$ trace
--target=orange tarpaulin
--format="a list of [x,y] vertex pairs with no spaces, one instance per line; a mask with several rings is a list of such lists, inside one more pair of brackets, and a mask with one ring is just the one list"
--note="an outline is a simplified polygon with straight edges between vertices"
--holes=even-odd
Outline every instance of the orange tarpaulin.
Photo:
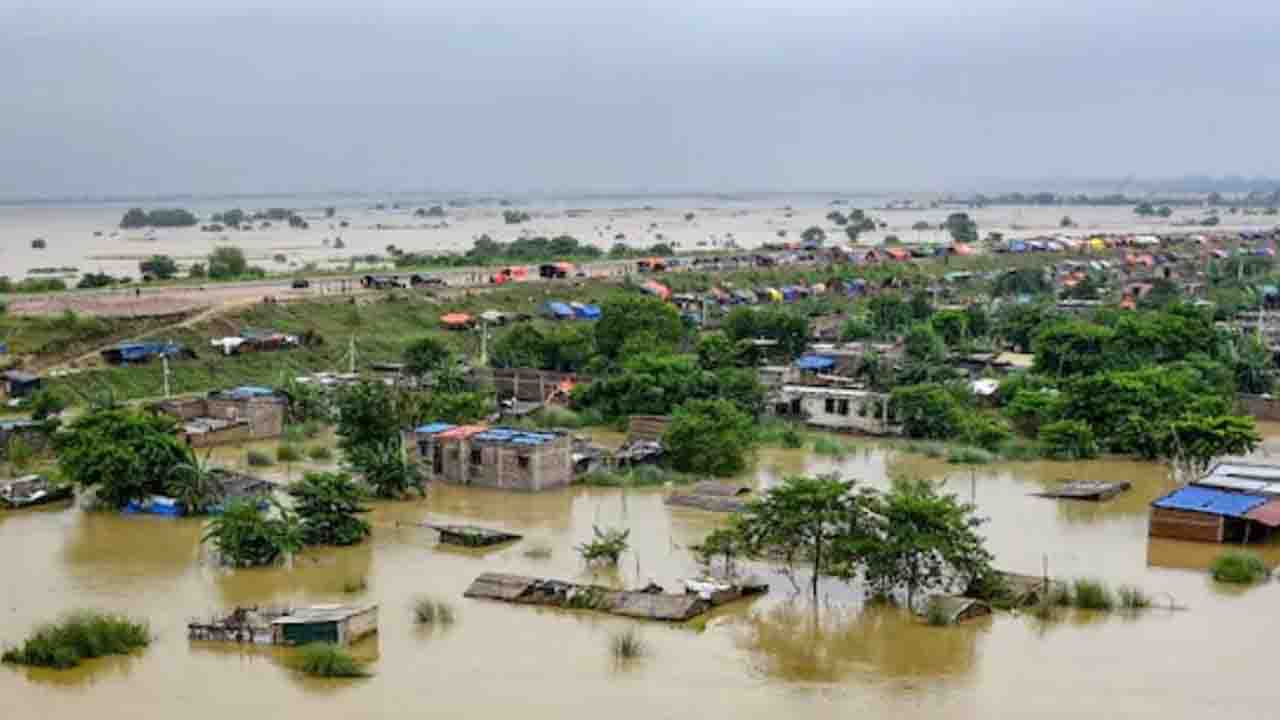
[[460,327],[472,324],[474,321],[470,315],[462,313],[452,313],[441,316],[440,320],[444,325],[452,327]]
[[669,300],[671,295],[671,290],[664,285],[653,280],[649,280],[642,284],[642,288],[654,295],[664,300]]

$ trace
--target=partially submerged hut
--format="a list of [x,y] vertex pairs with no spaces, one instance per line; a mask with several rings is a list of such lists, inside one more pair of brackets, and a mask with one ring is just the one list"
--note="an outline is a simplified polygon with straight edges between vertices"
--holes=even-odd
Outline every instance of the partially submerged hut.
[[501,573],[487,572],[479,576],[464,593],[464,597],[496,600],[513,603],[581,610],[591,610],[629,617],[674,622],[683,622],[698,616],[711,608],[746,596],[762,594],[769,588],[765,583],[749,582],[735,585],[721,584],[716,587],[717,592],[707,592],[701,585],[686,587],[685,593],[675,594],[667,593],[655,586],[638,591],[623,591],[599,586]]
[[206,622],[193,621],[188,624],[189,640],[292,646],[320,642],[341,645],[349,645],[378,630],[378,605],[347,606],[334,604],[295,608],[265,609],[238,607],[229,615]]

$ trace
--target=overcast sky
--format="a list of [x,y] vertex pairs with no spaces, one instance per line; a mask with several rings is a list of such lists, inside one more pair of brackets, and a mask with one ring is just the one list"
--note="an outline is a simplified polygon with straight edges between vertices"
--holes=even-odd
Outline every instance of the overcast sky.
[[1280,1],[970,0],[794,0],[769,3],[693,0],[564,3],[276,1],[270,11],[226,0],[0,0],[0,195],[435,190],[515,191],[964,189],[983,179],[1117,176],[1166,177],[1192,173],[1280,176],[1274,131],[1280,118]]

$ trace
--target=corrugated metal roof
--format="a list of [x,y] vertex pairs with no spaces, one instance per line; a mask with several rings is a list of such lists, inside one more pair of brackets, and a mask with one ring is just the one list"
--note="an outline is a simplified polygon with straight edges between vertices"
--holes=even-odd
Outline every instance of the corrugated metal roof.
[[1263,480],[1256,480],[1227,476],[1217,476],[1211,475],[1198,481],[1198,485],[1251,493],[1267,493],[1269,488],[1272,492],[1280,492],[1280,486]]
[[508,428],[493,428],[474,435],[474,439],[478,440],[534,446],[539,445],[555,440],[558,435],[551,433],[526,431]]
[[1228,477],[1244,479],[1262,480],[1274,483],[1280,483],[1280,466],[1262,464],[1227,462],[1216,464],[1209,472],[1209,477]]
[[1260,506],[1254,508],[1246,513],[1245,517],[1249,519],[1272,528],[1280,527],[1280,499],[1273,499]]
[[1248,511],[1267,502],[1268,498],[1245,493],[1230,492],[1214,488],[1195,485],[1189,485],[1178,489],[1153,502],[1153,506],[1160,508],[1190,511],[1230,517],[1243,517]]
[[795,362],[796,367],[803,370],[816,370],[829,369],[835,365],[835,361],[830,358],[817,355],[804,355]]
[[423,434],[437,434],[454,428],[456,426],[449,423],[439,422],[435,422],[420,426],[415,429],[415,432]]
[[463,439],[488,430],[487,426],[481,425],[465,425],[455,427],[439,433],[439,437],[450,439]]

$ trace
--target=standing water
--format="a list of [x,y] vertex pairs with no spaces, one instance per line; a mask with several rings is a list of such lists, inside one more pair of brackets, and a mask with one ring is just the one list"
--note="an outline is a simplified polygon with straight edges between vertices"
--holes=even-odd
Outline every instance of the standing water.
[[[1056,578],[1096,577],[1112,585],[1137,584],[1164,605],[1171,596],[1185,611],[1151,609],[1137,615],[1069,613],[1053,622],[1003,613],[956,627],[935,628],[897,610],[861,607],[854,590],[827,580],[819,614],[777,575],[769,596],[719,609],[704,623],[679,626],[463,599],[460,594],[481,571],[496,571],[633,586],[654,580],[668,587],[698,571],[688,547],[725,521],[722,516],[664,506],[664,491],[575,488],[540,494],[511,494],[468,488],[434,487],[424,501],[375,504],[372,540],[354,548],[308,550],[286,568],[230,571],[214,566],[200,546],[202,522],[91,513],[68,507],[0,514],[0,545],[4,550],[0,647],[16,644],[37,624],[79,607],[118,611],[150,621],[156,641],[134,656],[93,661],[71,671],[0,667],[0,692],[8,717],[227,719],[280,713],[306,718],[505,717],[611,717],[871,718],[1114,717],[1265,717],[1274,714],[1270,643],[1280,636],[1274,584],[1241,590],[1215,585],[1204,569],[1221,546],[1147,540],[1147,504],[1170,487],[1161,466],[1120,460],[962,467],[902,454],[888,446],[859,444],[844,458],[819,457],[800,450],[764,450],[746,479],[762,490],[789,474],[835,472],[882,488],[897,473],[947,480],[947,489],[979,504],[997,567],[1033,575],[1047,567]],[[188,642],[185,623],[239,604],[379,602],[380,632],[354,649],[371,663],[372,678],[343,681],[309,679],[286,667],[287,651]],[[524,541],[495,549],[465,550],[438,545],[434,532],[415,525],[429,519],[501,527],[525,535]],[[631,528],[632,547],[615,573],[590,576],[572,547],[590,537],[593,525]],[[1106,503],[1056,501],[1031,495],[1062,479],[1126,480],[1134,489]],[[451,626],[420,627],[411,620],[411,602],[419,594],[450,602],[458,618]],[[648,650],[642,659],[619,666],[608,653],[610,634],[635,626]],[[1270,565],[1280,560],[1273,545],[1263,549]],[[550,557],[528,550],[551,547]]]

